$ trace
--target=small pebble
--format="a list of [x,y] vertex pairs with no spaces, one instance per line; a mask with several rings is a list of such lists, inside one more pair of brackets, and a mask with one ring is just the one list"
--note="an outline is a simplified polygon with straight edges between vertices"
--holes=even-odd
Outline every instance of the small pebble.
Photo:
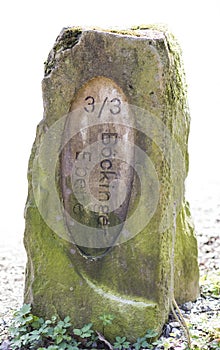
[[9,350],[10,348],[10,344],[8,340],[7,340],[3,341],[3,342],[0,347],[0,350]]
[[187,302],[182,305],[181,304],[181,309],[185,311],[189,311],[193,308],[193,304],[190,300],[189,302]]
[[179,328],[180,327],[180,323],[178,322],[172,322],[168,324],[171,326],[169,327],[175,328]]
[[168,338],[170,335],[172,328],[170,324],[166,324],[168,325],[165,325],[163,334],[165,338]]
[[175,328],[172,328],[172,330],[171,334],[175,334],[174,335],[178,340],[181,336],[181,333],[179,329]]

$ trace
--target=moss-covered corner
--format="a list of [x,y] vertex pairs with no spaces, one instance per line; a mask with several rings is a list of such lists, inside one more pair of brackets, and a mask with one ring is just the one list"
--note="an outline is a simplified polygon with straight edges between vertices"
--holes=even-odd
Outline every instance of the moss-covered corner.
[[[173,186],[176,168],[180,174],[178,182],[180,193],[183,187],[188,168],[188,153],[187,146],[190,120],[187,102],[186,86],[179,47],[172,35],[162,26],[141,26],[126,31],[73,28],[64,29],[58,37],[45,65],[45,75],[43,82],[44,118],[39,125],[29,164],[29,190],[26,211],[25,245],[28,258],[25,288],[25,302],[32,303],[34,313],[47,317],[57,314],[60,318],[70,315],[75,326],[79,327],[92,320],[97,330],[101,330],[99,316],[105,313],[115,314],[115,321],[105,334],[110,340],[119,334],[127,336],[129,340],[144,335],[147,329],[154,329],[160,332],[169,314],[172,293],[171,286],[173,277],[175,281],[174,291],[177,301],[182,302],[195,299],[198,294],[198,281],[197,244],[190,218],[190,213],[183,196],[179,204],[177,215],[175,245],[175,275],[171,276],[172,272],[172,250],[173,228],[172,222],[162,233],[160,226],[168,207],[172,215],[174,201]],[[58,218],[53,206],[47,206],[51,190],[45,186],[45,170],[39,159],[43,140],[51,126],[68,114],[76,95],[85,84],[96,77],[105,77],[115,82],[124,93],[129,104],[137,107],[164,125],[181,150],[181,165],[172,148],[168,148],[168,156],[165,160],[162,147],[167,147],[166,138],[160,143],[156,142],[158,124],[150,125],[155,136],[152,140],[142,132],[148,124],[144,113],[136,137],[137,146],[148,155],[154,165],[160,184],[158,205],[150,222],[138,234],[128,241],[112,248],[99,260],[84,259],[76,245],[59,237],[43,219],[37,204],[39,198],[44,204],[45,212],[44,217],[47,222],[47,214],[52,212],[52,217]],[[39,184],[37,198],[35,198],[32,180],[34,164],[38,164]],[[48,174],[49,179],[55,176],[58,188],[62,171],[58,164],[55,174]],[[141,186],[149,186],[149,177],[144,172]],[[139,212],[139,220],[146,214],[146,206],[144,202]],[[67,227],[63,225],[64,237],[68,237]],[[138,193],[135,182],[133,182],[133,192]],[[58,197],[62,200],[61,190]],[[37,180],[35,171],[35,185]],[[48,145],[48,158],[50,153]]]
[[78,27],[74,27],[72,28],[64,28],[61,32],[57,38],[55,43],[52,49],[49,54],[47,61],[44,64],[44,70],[45,76],[49,75],[54,67],[56,62],[56,57],[59,52],[66,50],[71,48],[79,42],[80,37],[82,33],[82,28]]

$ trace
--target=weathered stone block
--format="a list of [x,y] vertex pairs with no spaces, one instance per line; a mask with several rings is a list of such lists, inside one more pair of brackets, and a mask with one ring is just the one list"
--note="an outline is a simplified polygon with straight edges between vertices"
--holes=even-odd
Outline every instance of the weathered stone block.
[[188,169],[188,158],[187,145],[190,121],[186,98],[186,90],[179,46],[171,34],[163,28],[147,27],[122,32],[74,28],[64,29],[58,37],[45,65],[45,75],[43,83],[44,117],[39,125],[29,164],[29,189],[26,211],[25,245],[28,257],[25,292],[25,301],[33,305],[34,312],[47,317],[56,314],[62,317],[70,315],[75,325],[80,327],[91,320],[99,331],[101,326],[98,316],[108,312],[115,315],[115,321],[106,331],[106,336],[110,338],[120,334],[126,335],[129,339],[143,335],[147,329],[161,330],[169,312],[173,291],[179,303],[195,299],[198,295],[197,245],[189,210],[184,197],[184,183]]

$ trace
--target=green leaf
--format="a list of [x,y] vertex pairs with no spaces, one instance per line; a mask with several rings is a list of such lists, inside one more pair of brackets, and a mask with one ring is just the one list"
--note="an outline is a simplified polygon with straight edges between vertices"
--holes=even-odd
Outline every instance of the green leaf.
[[22,344],[22,340],[20,339],[12,339],[11,344],[12,347],[13,345],[13,348],[19,347],[19,349]]
[[82,330],[80,329],[74,329],[73,331],[75,335],[81,336],[80,335],[82,334]]
[[20,339],[22,343],[22,345],[26,345],[30,344],[30,338],[29,340],[30,336],[28,332],[27,334],[23,334],[20,338]]
[[135,348],[135,350],[139,350],[141,348],[141,344],[137,343],[133,344],[133,345]]
[[61,343],[63,340],[63,336],[62,335],[58,335],[56,338],[56,343],[57,345]]
[[147,330],[145,337],[148,338],[153,338],[157,336],[158,334],[159,333],[153,330]]
[[71,321],[71,318],[68,316],[67,315],[64,319],[64,322],[67,323]]
[[32,323],[31,322],[31,327],[33,327],[35,329],[39,329],[44,322],[44,320],[39,318],[35,318],[35,316]]
[[56,316],[52,316],[51,320],[52,324],[53,322],[54,324],[57,319],[57,317]]
[[120,343],[121,339],[121,337],[120,336],[116,336],[115,340],[116,338],[116,341]]
[[[19,335],[19,330],[20,332],[19,328],[18,328],[11,326],[9,329],[9,333],[12,338],[14,338],[18,333]],[[25,329],[26,331],[26,328]]]
[[46,325],[51,325],[52,323],[52,321],[51,320],[47,320],[43,323]]
[[24,304],[21,308],[21,309],[16,312],[15,315],[16,317],[17,315],[18,313],[19,315],[20,316],[24,316],[30,313],[31,311],[31,305],[29,304]]
[[147,341],[146,340],[142,342],[141,346],[144,348],[145,348],[149,345]]
[[90,328],[91,328],[93,324],[92,323],[88,323],[90,324],[85,324],[87,325],[83,326],[82,331],[84,332],[88,332],[86,331],[90,330]]
[[82,334],[82,338],[88,338],[92,335],[91,334],[90,332],[86,332]]
[[102,322],[104,326],[112,324],[113,319],[114,321],[115,316],[111,314],[104,314],[100,316],[99,317],[99,318]]

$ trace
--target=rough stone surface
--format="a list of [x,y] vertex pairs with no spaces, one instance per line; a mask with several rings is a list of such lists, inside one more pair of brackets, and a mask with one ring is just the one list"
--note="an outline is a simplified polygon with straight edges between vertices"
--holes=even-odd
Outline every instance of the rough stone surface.
[[[24,301],[32,304],[34,313],[49,317],[55,314],[61,317],[70,315],[76,327],[92,321],[97,329],[101,330],[101,322],[98,317],[104,313],[115,314],[115,322],[106,329],[106,336],[110,339],[121,333],[129,338],[143,335],[148,328],[160,331],[168,316],[173,291],[178,302],[194,300],[198,295],[197,244],[188,206],[184,198],[184,183],[188,168],[187,142],[190,122],[186,99],[186,91],[179,47],[171,34],[163,28],[146,27],[120,32],[73,28],[62,30],[45,64],[45,77],[43,82],[44,118],[39,125],[29,164],[29,189],[26,211],[25,245],[28,258]],[[78,197],[71,190],[71,175],[79,153],[89,144],[99,141],[99,136],[115,133],[126,148],[130,164],[127,168],[122,166],[123,162],[109,157],[109,166],[115,165],[119,179],[125,179],[125,188],[117,181],[120,195],[113,197],[118,199],[125,191],[125,200],[120,210],[114,210],[107,218],[101,213],[82,208],[77,204]],[[107,243],[99,246],[96,239],[94,244],[93,236],[87,245],[79,240],[84,234],[71,219],[72,214],[73,219],[98,231],[101,237],[107,237]],[[108,110],[103,116],[102,123],[110,120],[111,125],[90,125],[96,105],[93,100],[95,95],[100,116],[105,106]],[[132,172],[132,166],[137,166],[136,153],[131,154],[128,141],[136,144],[142,155],[147,154],[146,163],[138,163],[139,172]],[[90,129],[63,140],[76,124],[83,130],[87,123]],[[94,167],[91,185],[93,195],[98,197],[94,180],[98,170]],[[104,106],[103,99],[107,91],[112,94]],[[115,241],[108,241],[108,232],[113,232]],[[77,107],[83,114],[70,115]],[[56,122],[63,132],[57,137]],[[125,155],[124,148],[120,147],[114,150]],[[123,127],[118,125],[113,119],[116,115]],[[118,228],[115,232],[110,230],[116,223]],[[72,206],[81,210],[71,213]],[[55,182],[56,193],[50,189]],[[84,107],[79,97],[83,95]],[[144,225],[146,217],[150,220]]]

